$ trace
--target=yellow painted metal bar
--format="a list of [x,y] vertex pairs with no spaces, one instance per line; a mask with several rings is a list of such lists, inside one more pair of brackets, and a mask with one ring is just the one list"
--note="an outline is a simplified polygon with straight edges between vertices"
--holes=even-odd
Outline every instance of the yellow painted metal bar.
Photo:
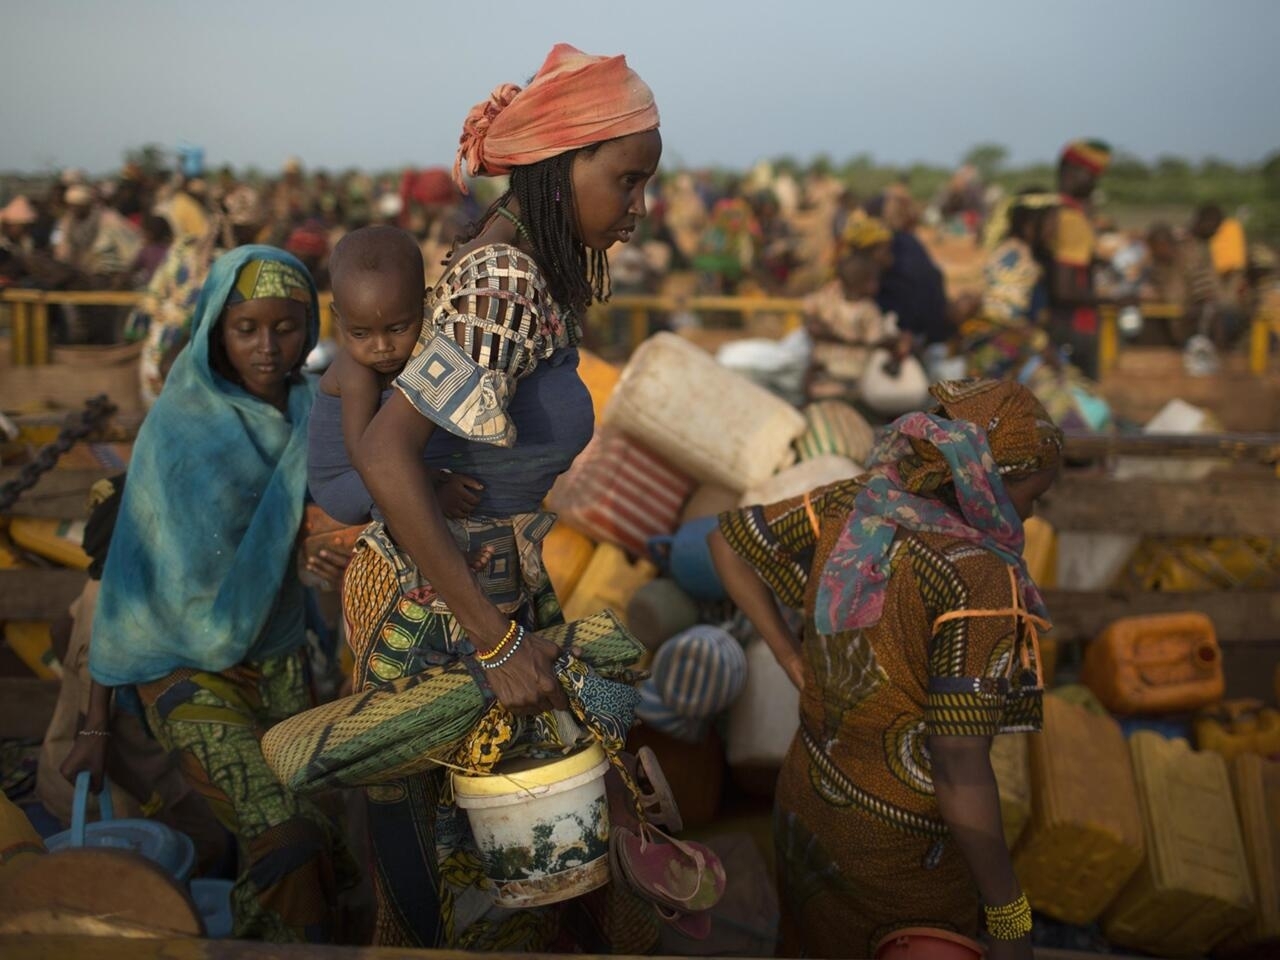
[[[0,290],[0,299],[11,305],[11,363],[16,366],[47,363],[50,356],[48,321],[48,304],[132,306],[141,300],[143,293],[131,291],[44,291],[24,289]],[[680,310],[733,312],[743,315],[770,312],[782,314],[787,332],[797,329],[803,322],[804,301],[796,298],[759,297],[639,295],[621,295],[611,298],[607,308],[628,311],[632,347],[638,345],[648,334],[650,312]],[[1101,375],[1114,370],[1121,347],[1115,308],[1105,306],[1101,311],[1098,363]],[[1253,317],[1249,347],[1249,368],[1254,376],[1266,374],[1269,360],[1271,318],[1261,315]],[[1174,304],[1142,304],[1143,317],[1152,320],[1167,320],[1182,316],[1184,307]],[[335,336],[331,293],[323,291],[320,295],[320,333],[323,338]]]
[[1254,315],[1251,325],[1249,356],[1249,363],[1250,371],[1253,375],[1261,377],[1267,372],[1271,334],[1269,318],[1261,313]]
[[48,294],[44,291],[25,288],[11,288],[6,290],[0,290],[0,300],[12,303],[20,302],[27,303],[36,302],[45,298]]
[[1113,307],[1105,307],[1100,310],[1101,322],[1098,345],[1098,377],[1106,376],[1114,367],[1118,356],[1119,344],[1117,312]]
[[31,332],[30,341],[30,361],[32,365],[46,365],[50,363],[49,314],[47,302],[41,301],[28,305],[29,328]]
[[678,297],[665,295],[625,295],[612,296],[607,307],[628,310],[637,308],[666,311],[682,308],[693,310],[726,311],[743,313],[774,312],[785,313],[803,310],[803,300],[794,298],[707,296]]
[[1179,304],[1161,303],[1140,303],[1139,308],[1144,319],[1161,320],[1174,320],[1181,319],[1186,313],[1185,307]]
[[333,296],[330,292],[319,293],[319,306],[320,310],[319,323],[319,338],[323,340],[334,336]]
[[35,299],[48,303],[76,305],[119,306],[132,306],[140,302],[144,295],[143,291],[30,291],[39,294]]
[[11,355],[11,365],[16,366],[25,366],[30,365],[30,330],[28,317],[29,311],[29,303],[21,300],[16,300],[11,303],[11,331],[10,335]]
[[630,346],[634,351],[649,335],[649,310],[641,306],[636,306],[631,309],[629,314],[630,334]]

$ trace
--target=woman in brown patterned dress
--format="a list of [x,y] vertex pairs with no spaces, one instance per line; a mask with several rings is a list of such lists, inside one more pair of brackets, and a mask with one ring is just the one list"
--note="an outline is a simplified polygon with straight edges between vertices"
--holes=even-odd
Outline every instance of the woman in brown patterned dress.
[[[1041,600],[1022,563],[1023,520],[1057,474],[1062,436],[1030,392],[1016,383],[961,381],[935,386],[936,410],[907,415],[890,426],[867,474],[788,501],[724,514],[710,542],[729,593],[752,620],[802,694],[800,729],[786,758],[776,793],[774,826],[782,907],[782,956],[870,957],[880,940],[897,929],[926,926],[977,937],[986,903],[990,932],[1011,933],[999,908],[1014,908],[1022,925],[1021,894],[1003,837],[998,797],[988,755],[992,735],[1040,728],[1041,687],[1035,637]],[[992,941],[992,957],[1030,957],[1028,907],[1020,937]],[[789,633],[774,597],[806,613],[802,639]]]

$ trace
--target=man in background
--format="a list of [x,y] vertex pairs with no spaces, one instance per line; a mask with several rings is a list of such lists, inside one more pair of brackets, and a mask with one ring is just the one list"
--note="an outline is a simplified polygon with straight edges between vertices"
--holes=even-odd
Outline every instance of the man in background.
[[1071,362],[1090,378],[1096,379],[1098,374],[1099,302],[1095,291],[1093,271],[1097,240],[1092,223],[1092,199],[1101,177],[1111,162],[1111,149],[1100,140],[1076,140],[1066,146],[1059,159],[1058,187],[1062,202],[1059,212],[1056,236],[1052,248],[1053,263],[1049,281],[1050,320],[1049,332],[1052,342],[1068,354]]

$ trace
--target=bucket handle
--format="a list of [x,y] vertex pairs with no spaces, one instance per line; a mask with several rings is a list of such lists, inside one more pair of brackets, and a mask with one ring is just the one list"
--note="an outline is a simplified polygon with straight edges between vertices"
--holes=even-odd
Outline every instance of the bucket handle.
[[[85,847],[87,803],[91,779],[91,772],[83,769],[77,776],[74,792],[70,833],[71,833],[71,847]],[[99,795],[99,811],[101,820],[106,822],[115,818],[109,783],[104,774],[102,790]]]
[[662,569],[665,574],[669,572],[671,553],[675,537],[671,535],[657,535],[649,538],[647,542],[648,551],[654,563]]

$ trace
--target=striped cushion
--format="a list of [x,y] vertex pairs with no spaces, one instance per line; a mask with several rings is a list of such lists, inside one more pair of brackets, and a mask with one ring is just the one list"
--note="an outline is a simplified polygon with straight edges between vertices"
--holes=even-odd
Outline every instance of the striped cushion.
[[574,462],[571,468],[557,480],[548,497],[548,508],[595,540],[616,544],[635,556],[647,556],[647,543],[650,537],[671,534],[678,525],[681,508],[692,492],[693,482],[622,433],[601,429]]
[[746,658],[741,645],[723,628],[700,624],[682,632],[664,644],[655,655],[652,670],[653,683],[664,703],[681,716],[696,719],[709,718],[728,708],[742,692],[746,679]]
[[653,680],[648,678],[639,686],[640,700],[636,710],[637,717],[644,723],[664,735],[689,743],[699,743],[706,737],[710,727],[709,720],[689,717],[677,712],[664,701]]
[[807,426],[805,433],[794,442],[800,460],[804,460],[827,454],[845,457],[859,464],[865,463],[874,441],[874,430],[853,407],[839,400],[828,400],[810,404],[803,411]]

